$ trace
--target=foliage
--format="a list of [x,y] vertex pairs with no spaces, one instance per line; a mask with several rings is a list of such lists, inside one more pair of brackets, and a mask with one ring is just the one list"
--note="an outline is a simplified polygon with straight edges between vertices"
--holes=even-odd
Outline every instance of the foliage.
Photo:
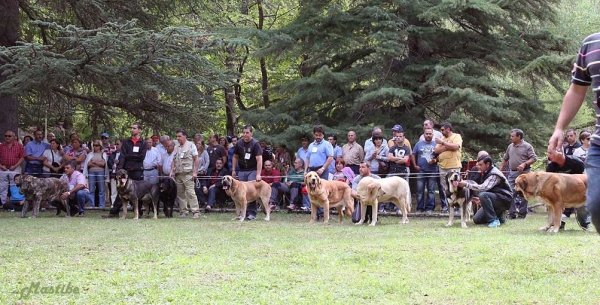
[[[47,304],[106,304],[129,303],[158,304],[239,304],[258,303],[281,304],[391,304],[597,304],[600,299],[595,289],[599,263],[597,252],[600,242],[597,233],[582,232],[570,218],[566,229],[553,236],[535,230],[547,220],[543,213],[532,214],[524,220],[515,220],[495,229],[469,224],[469,228],[445,227],[446,217],[410,218],[410,225],[398,225],[398,217],[381,217],[376,227],[355,226],[346,219],[342,225],[308,224],[308,215],[273,213],[271,222],[259,221],[241,223],[230,221],[232,214],[208,214],[200,220],[186,219],[132,220],[100,219],[98,213],[87,213],[84,219],[55,218],[46,213],[37,219],[18,219],[12,213],[0,212],[0,222],[7,231],[20,233],[5,236],[1,243],[0,302],[4,304],[20,303]],[[80,294],[31,294],[20,299],[19,293],[33,282],[40,282],[42,286],[70,285],[81,289]]]

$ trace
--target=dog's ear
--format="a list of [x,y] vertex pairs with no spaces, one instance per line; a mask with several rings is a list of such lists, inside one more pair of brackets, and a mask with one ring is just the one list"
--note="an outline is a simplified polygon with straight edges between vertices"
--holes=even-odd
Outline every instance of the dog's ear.
[[367,186],[368,194],[369,194],[368,199],[369,202],[372,202],[378,197],[379,193],[381,187],[379,183],[373,182],[372,182]]
[[317,186],[320,187],[321,185],[321,178],[317,175],[315,174],[317,181]]

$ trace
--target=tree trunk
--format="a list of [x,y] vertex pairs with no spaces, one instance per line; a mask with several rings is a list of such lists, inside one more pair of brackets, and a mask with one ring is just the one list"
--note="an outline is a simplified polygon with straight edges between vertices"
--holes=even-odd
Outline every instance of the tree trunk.
[[[261,57],[260,59],[261,81],[263,104],[266,110],[270,105],[268,90],[268,73],[266,67],[266,61],[264,57]],[[258,29],[263,31],[264,23],[264,18],[265,18],[261,0],[257,0],[257,7],[259,15]]]
[[[233,87],[229,86],[224,89],[225,100],[226,120],[226,135],[237,135],[237,120],[235,114],[235,104],[236,100],[235,97],[236,95],[234,91]],[[234,69],[234,58],[236,47],[230,47],[226,49],[229,53],[226,59],[225,65],[227,70],[230,71]]]
[[[4,47],[14,46],[19,37],[19,0],[0,0],[0,46],[6,46]],[[17,99],[11,96],[6,96],[0,95],[0,108],[4,114],[0,116],[0,132],[4,132],[7,130],[12,130],[18,135],[18,103]],[[0,75],[0,83],[4,82],[7,77]],[[0,58],[0,65],[4,65],[6,63]]]

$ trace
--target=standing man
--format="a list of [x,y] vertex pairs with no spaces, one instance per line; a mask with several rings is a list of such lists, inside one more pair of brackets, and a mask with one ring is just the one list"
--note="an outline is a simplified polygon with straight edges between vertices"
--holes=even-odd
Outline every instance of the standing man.
[[404,140],[402,144],[407,146],[408,148],[412,149],[412,147],[410,142],[405,136],[404,131],[402,126],[398,124],[395,124],[392,129],[392,133],[393,137],[388,142],[388,146],[391,147],[395,145],[396,145],[395,140],[395,138],[399,136],[401,133]]
[[[444,194],[446,194],[448,186],[445,180],[448,173],[455,172],[459,173],[462,166],[461,161],[462,135],[453,132],[453,126],[447,122],[442,124],[441,131],[443,137],[435,139],[436,145],[434,152],[439,156],[437,157],[439,167],[440,179],[443,180],[442,187]],[[446,212],[443,209],[442,212]]]
[[26,153],[25,160],[27,161],[26,166],[25,172],[30,175],[37,177],[41,177],[43,170],[43,162],[47,159],[43,155],[44,151],[50,148],[50,144],[43,141],[43,136],[42,131],[38,129],[34,133],[34,140],[26,144],[25,149]]
[[[435,208],[435,189],[436,185],[439,180],[439,171],[434,152],[436,144],[433,140],[433,128],[424,128],[424,140],[417,142],[411,155],[411,159],[417,174],[417,211],[427,213],[429,216]],[[441,210],[447,209],[447,206],[442,205]],[[425,200],[425,188],[427,188],[427,197]]]
[[108,158],[107,164],[109,169],[110,185],[110,204],[114,204],[117,198],[116,180],[115,179],[116,171],[119,160],[121,147],[122,147],[121,140],[117,139],[115,142],[115,152],[111,154]]
[[150,181],[155,184],[159,183],[158,182],[159,168],[161,165],[161,157],[159,152],[157,148],[153,146],[153,138],[146,138],[146,154],[143,162],[144,174],[144,181]]
[[328,167],[332,163],[333,157],[333,147],[328,141],[324,141],[324,128],[320,125],[318,125],[313,128],[313,132],[315,141],[310,144],[308,148],[309,153],[308,157],[305,161],[305,173],[308,173],[310,171],[315,171],[323,179],[328,180],[328,176],[329,172]]
[[158,150],[162,158],[163,155],[166,151],[167,142],[170,142],[170,137],[167,135],[162,135],[164,136],[160,136],[160,142],[156,147]]
[[[262,166],[262,150],[258,141],[253,138],[253,127],[247,124],[243,129],[243,134],[242,139],[238,141],[234,151],[232,166],[232,176],[237,178],[241,181],[249,181],[253,180],[260,181],[262,180],[261,174]],[[247,204],[247,220],[256,220],[257,206],[256,200]],[[236,171],[239,165],[239,173]]]
[[[558,118],[554,132],[549,141],[548,150],[548,154],[554,154],[561,147],[563,140],[563,131],[572,120],[580,108],[586,96],[587,89],[590,85],[595,89],[600,87],[600,65],[597,64],[600,60],[600,33],[596,33],[587,37],[582,44],[572,71],[572,75],[571,84],[564,98],[560,113]],[[586,161],[586,173],[588,177],[588,184],[586,196],[587,208],[596,229],[600,234],[600,179],[596,178],[600,176],[600,109],[598,103],[600,99],[599,91],[594,90],[594,107],[597,119],[596,128],[594,133],[591,139],[591,143]]]
[[18,142],[14,131],[9,130],[4,133],[4,142],[0,144],[0,200],[5,200],[8,192],[9,186],[14,179],[15,174],[20,174],[21,165],[26,155],[24,147]]
[[[439,196],[442,207],[442,211],[447,210],[447,203],[445,193],[443,189],[441,181],[441,177],[438,176],[436,179],[437,189],[438,187]],[[443,136],[441,132],[434,129],[435,124],[433,120],[434,119],[426,118],[423,123],[423,127],[424,129],[429,128],[433,130],[433,140],[437,139],[441,139]],[[422,134],[419,139],[419,141],[423,141],[425,138],[425,134]],[[435,155],[436,159],[436,163],[437,161],[437,155]]]
[[172,168],[172,164],[174,156],[174,142],[169,140],[168,140],[161,143],[166,150],[165,151],[161,156],[161,166],[158,167],[161,169],[160,174],[162,176],[169,176]]
[[407,146],[405,141],[404,132],[403,131],[399,132],[396,132],[396,136],[394,138],[394,145],[389,149],[388,156],[389,167],[389,172],[388,176],[398,176],[408,181],[408,169],[407,165],[410,159],[411,151],[410,147]]
[[477,197],[472,197],[472,202],[481,206],[473,217],[474,224],[486,224],[491,228],[495,228],[506,222],[505,211],[509,208],[512,201],[512,190],[506,178],[500,170],[494,166],[492,160],[487,154],[478,158],[477,165],[481,173],[481,177],[478,181],[464,180],[458,183],[458,187],[464,187],[477,192]]
[[[337,145],[337,136],[334,134],[332,134],[328,136],[328,140],[331,145],[332,145],[333,149],[333,160],[337,160],[338,157],[342,157],[342,149],[341,147]],[[328,169],[329,173],[335,173],[335,162],[331,162]]]
[[[109,159],[115,153],[116,149],[117,149],[115,145],[110,144],[109,139],[109,134],[107,133],[102,133],[101,136],[101,140],[103,151]],[[110,186],[110,179],[108,179],[105,183],[105,190],[109,190],[105,192],[106,196],[105,201],[108,202],[113,202],[110,200],[113,196],[112,189]],[[109,171],[113,168],[109,167]]]
[[298,150],[296,154],[296,158],[299,158],[303,160],[304,163],[307,158],[308,158],[309,154],[309,152],[308,147],[310,142],[309,142],[308,138],[303,136],[301,139],[301,146]]
[[199,206],[197,197],[194,188],[196,178],[199,164],[198,153],[196,146],[193,142],[187,140],[187,132],[180,128],[176,133],[177,143],[174,148],[174,156],[169,177],[174,177],[177,189],[177,197],[180,209],[180,218],[186,218],[189,212],[193,213],[193,219],[199,218]]
[[[143,162],[146,155],[147,146],[145,141],[141,137],[141,124],[135,121],[131,126],[131,138],[121,140],[121,147],[119,151],[118,157],[114,162],[116,165],[116,169],[124,169],[128,172],[128,177],[133,180],[143,180],[144,172]],[[122,203],[119,196],[117,196],[108,215],[102,215],[103,218],[118,218],[119,214],[122,210]],[[139,205],[139,210],[141,210],[142,205]]]
[[353,131],[349,131],[347,134],[347,138],[348,142],[342,147],[342,157],[347,166],[350,167],[355,174],[358,175],[361,162],[364,160],[365,154],[364,150],[362,146],[356,142],[356,133]]
[[[532,145],[523,140],[524,132],[519,129],[512,129],[510,135],[511,144],[508,147],[502,159],[500,170],[504,171],[508,164],[509,171],[508,180],[511,189],[514,189],[516,178],[522,174],[529,173],[531,165],[536,162],[537,158]],[[518,218],[523,219],[527,216],[528,202],[524,197],[517,206],[516,197],[514,193],[509,212],[508,218],[513,219]]]
[[228,156],[226,149],[217,142],[219,138],[217,134],[211,134],[209,137],[209,144],[207,150],[209,157],[209,163],[207,171],[216,167],[216,160],[220,158],[223,162],[223,164],[227,164],[227,160]]

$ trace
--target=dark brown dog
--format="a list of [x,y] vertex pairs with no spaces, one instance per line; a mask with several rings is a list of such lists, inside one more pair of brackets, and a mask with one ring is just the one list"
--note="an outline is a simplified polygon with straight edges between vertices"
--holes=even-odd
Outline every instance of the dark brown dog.
[[144,217],[149,218],[150,208],[149,203],[152,202],[154,211],[154,219],[158,219],[158,205],[160,193],[157,185],[149,181],[139,181],[130,179],[126,170],[121,169],[116,172],[117,191],[123,205],[123,215],[119,218],[126,219],[127,211],[127,202],[131,201],[134,211],[134,219],[139,219],[139,212],[138,208],[140,199],[143,203],[146,211]]
[[535,198],[539,201],[543,202],[547,205],[548,221],[547,225],[539,228],[550,233],[557,233],[560,227],[561,215],[564,208],[580,207],[586,204],[587,178],[587,174],[565,174],[545,172],[531,172],[518,176],[515,182],[515,192],[521,192],[528,201]]
[[[21,186],[20,193],[26,197],[22,211],[21,218],[25,218],[29,207],[29,203],[33,201],[33,214],[32,218],[37,218],[42,201],[60,201],[67,213],[66,217],[71,217],[70,207],[67,200],[61,200],[60,196],[64,193],[69,191],[69,187],[66,182],[57,178],[39,178],[29,175],[21,175]],[[60,209],[58,209],[57,216],[60,211]]]

